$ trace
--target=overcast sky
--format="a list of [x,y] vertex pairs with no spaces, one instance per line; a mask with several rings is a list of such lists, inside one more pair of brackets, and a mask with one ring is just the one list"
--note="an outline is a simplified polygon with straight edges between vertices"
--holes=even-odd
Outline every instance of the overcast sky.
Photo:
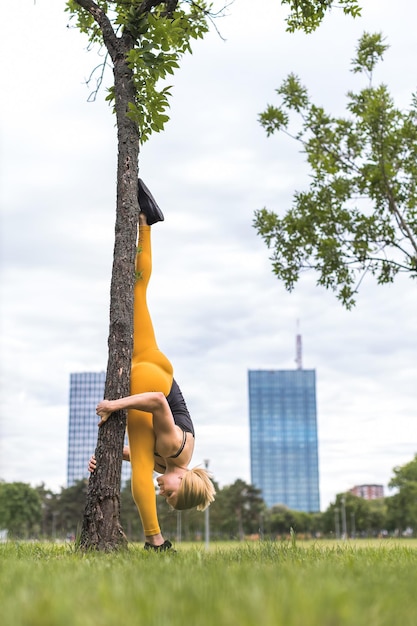
[[[155,136],[141,148],[140,173],[165,212],[165,222],[153,228],[154,272],[148,297],[160,347],[169,356],[195,422],[197,441],[193,465],[208,459],[216,480],[223,486],[239,478],[250,482],[247,373],[249,369],[294,369],[297,319],[303,336],[303,367],[316,369],[321,506],[324,510],[337,494],[361,483],[388,484],[394,467],[409,462],[417,451],[417,322],[417,285],[403,276],[394,285],[378,287],[370,276],[363,281],[355,310],[347,313],[332,294],[315,285],[316,277],[307,273],[290,295],[272,273],[269,252],[252,227],[254,211],[265,206],[282,214],[290,207],[293,191],[307,186],[307,170],[298,146],[283,136],[266,137],[256,118],[268,103],[276,103],[275,90],[290,71],[298,74],[315,101],[336,115],[344,113],[346,91],[364,86],[364,79],[348,71],[357,41],[363,32],[383,32],[391,46],[374,79],[388,84],[398,106],[408,107],[415,84],[417,3],[413,0],[366,0],[362,18],[353,20],[334,10],[313,35],[285,33],[284,12],[278,0],[237,0],[217,24],[224,41],[214,31],[194,46],[194,55],[185,57],[175,78],[167,131]],[[95,52],[88,52],[86,39],[68,24],[63,2],[16,0],[2,5],[1,82],[1,431],[0,477],[7,481],[42,482],[55,491],[66,485],[69,373],[106,369],[109,297],[115,209],[117,143],[114,118],[101,91],[96,102],[87,103],[91,88],[84,83],[100,59]]]

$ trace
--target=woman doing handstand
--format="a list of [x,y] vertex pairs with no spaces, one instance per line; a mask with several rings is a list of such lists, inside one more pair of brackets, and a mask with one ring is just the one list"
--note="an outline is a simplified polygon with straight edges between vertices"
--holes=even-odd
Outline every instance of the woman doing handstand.
[[171,547],[170,541],[164,541],[158,522],[153,474],[154,470],[162,475],[157,478],[160,493],[172,507],[179,510],[196,507],[202,511],[214,500],[215,490],[207,472],[201,468],[188,469],[194,449],[194,427],[181,391],[173,376],[173,368],[169,360],[158,348],[148,307],[146,295],[152,269],[151,244],[151,224],[164,219],[155,201],[143,182],[139,179],[139,200],[141,211],[139,218],[139,237],[136,264],[137,279],[134,290],[134,329],[131,380],[131,396],[114,400],[104,400],[97,405],[96,413],[101,417],[100,426],[108,419],[112,412],[126,409],[129,446],[124,448],[123,455],[125,460],[130,460],[132,467],[132,494],[140,514],[146,540],[145,549],[165,550]]

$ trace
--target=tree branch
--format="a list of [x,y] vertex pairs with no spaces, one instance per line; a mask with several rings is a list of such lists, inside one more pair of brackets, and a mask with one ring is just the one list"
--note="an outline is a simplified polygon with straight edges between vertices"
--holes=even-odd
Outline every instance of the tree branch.
[[90,13],[99,26],[103,35],[104,42],[113,62],[115,61],[120,52],[120,48],[119,41],[115,33],[108,17],[104,11],[92,0],[74,0],[77,4],[89,13]]
[[400,212],[393,196],[391,188],[386,178],[385,166],[383,170],[384,181],[386,185],[388,202],[390,211],[394,216],[397,222],[399,228],[404,235],[410,242],[417,256],[417,243],[414,239],[413,234],[408,225],[404,220]]
[[99,68],[101,70],[98,79],[96,79],[96,86],[90,94],[87,101],[90,102],[94,102],[102,84],[104,76],[104,74],[107,64],[108,53],[106,53],[103,63],[95,67],[90,74],[89,78],[86,81],[86,85],[89,86],[93,78],[93,76]]

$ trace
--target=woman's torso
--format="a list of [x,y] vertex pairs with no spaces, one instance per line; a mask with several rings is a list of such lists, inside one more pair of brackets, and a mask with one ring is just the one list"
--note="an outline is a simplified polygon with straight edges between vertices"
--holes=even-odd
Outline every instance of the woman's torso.
[[193,423],[185,401],[177,382],[173,379],[171,390],[167,397],[167,401],[172,414],[175,426],[175,436],[176,442],[172,454],[168,456],[161,456],[158,452],[158,442],[156,437],[155,448],[155,471],[161,473],[165,472],[167,468],[174,466],[181,467],[187,467],[191,460],[194,448],[194,441],[195,435]]
[[190,432],[184,431],[178,426],[175,426],[176,431],[179,436],[178,440],[179,444],[178,448],[172,455],[165,457],[160,455],[157,450],[158,446],[157,438],[155,444],[156,448],[154,453],[155,459],[154,470],[159,473],[163,473],[167,470],[175,466],[178,467],[187,467],[191,460],[194,449],[194,437]]

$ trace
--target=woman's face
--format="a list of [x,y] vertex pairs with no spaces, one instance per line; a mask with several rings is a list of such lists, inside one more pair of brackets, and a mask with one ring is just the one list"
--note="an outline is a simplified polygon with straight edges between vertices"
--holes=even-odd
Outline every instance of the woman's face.
[[157,482],[159,487],[159,494],[166,499],[167,503],[174,507],[177,497],[177,492],[181,484],[182,476],[172,472],[169,472],[157,478]]

